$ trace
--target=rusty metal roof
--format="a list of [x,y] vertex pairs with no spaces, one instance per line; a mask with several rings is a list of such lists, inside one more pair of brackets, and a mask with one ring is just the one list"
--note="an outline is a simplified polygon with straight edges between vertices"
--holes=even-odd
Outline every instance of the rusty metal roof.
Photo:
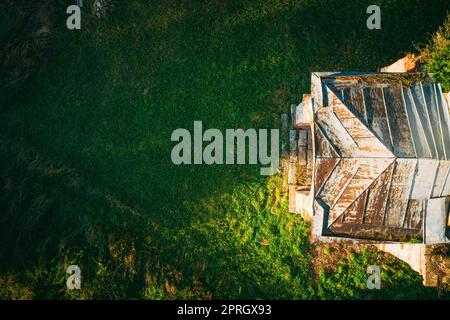
[[450,138],[449,113],[440,85],[419,74],[397,74],[378,73],[374,74],[312,74],[312,105],[314,116],[315,157],[313,182],[314,210],[323,212],[322,235],[379,240],[407,241],[413,239],[426,241],[426,221],[437,221],[435,215],[445,215],[446,222],[448,212],[431,212],[430,204],[433,199],[442,199],[447,206],[450,193]]

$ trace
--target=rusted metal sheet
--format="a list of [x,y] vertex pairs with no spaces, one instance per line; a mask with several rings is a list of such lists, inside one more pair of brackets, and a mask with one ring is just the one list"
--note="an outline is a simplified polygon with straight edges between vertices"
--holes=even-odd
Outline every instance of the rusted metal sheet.
[[[422,238],[425,214],[430,197],[450,196],[450,162],[442,162],[450,156],[450,132],[448,112],[439,87],[418,76],[411,81],[405,76],[382,74],[359,75],[355,74],[335,74],[329,75],[315,74],[311,99],[316,102],[314,110],[315,159],[314,188],[316,193],[314,210],[321,210],[321,221],[332,235],[354,238],[401,241]],[[308,154],[310,143],[306,149],[306,158],[311,158]]]
[[353,157],[393,157],[392,153],[380,141],[368,128],[339,101],[335,99],[330,99],[330,103],[332,103],[334,113],[336,114],[342,125],[351,137],[357,146],[357,147],[353,152]]
[[322,191],[319,196],[330,207],[338,197],[343,190],[345,190],[346,185],[350,182],[351,178],[355,175],[358,168],[357,164],[358,160],[354,159],[348,159],[342,158],[338,165],[337,165],[324,185]]
[[426,202],[428,200],[422,200],[410,199],[408,206],[404,223],[403,227],[406,228],[413,229],[422,230],[422,224],[425,210]]
[[367,203],[368,191],[370,189],[366,189],[356,200],[352,202],[352,203],[341,215],[337,220],[342,219],[340,220],[344,223],[362,223],[365,211],[365,208]]
[[322,81],[326,86],[334,91],[338,92],[348,88],[353,87],[358,85],[358,79],[352,78],[353,77],[339,76],[333,76],[333,74],[328,74],[330,75],[324,76],[322,77]]
[[352,138],[345,129],[342,125],[339,120],[333,112],[333,111],[330,107],[320,109],[317,113],[317,118],[316,122],[321,128],[326,137],[332,142],[336,149],[342,157],[353,157],[358,147]]
[[345,236],[354,238],[365,239],[369,239],[387,241],[399,241],[406,242],[412,239],[421,239],[422,235],[421,230],[416,229],[412,229],[375,225],[364,224],[354,223],[344,223],[336,221],[329,229],[337,235]]
[[366,112],[362,88],[359,86],[352,86],[340,90],[341,94],[341,99],[346,107],[361,121],[366,122],[367,117],[366,116]]
[[333,205],[331,206],[329,219],[334,220],[344,212],[371,184],[393,161],[393,159],[382,159],[370,158],[368,159],[358,159],[357,164],[358,168],[355,174],[346,186],[345,191],[344,189],[336,200],[335,198]]
[[401,157],[415,157],[415,153],[410,130],[405,108],[403,104],[402,93],[402,88],[400,84],[394,86],[394,84],[383,89],[390,131],[391,133],[393,149],[396,156]]
[[443,143],[443,138],[440,126],[438,105],[437,104],[436,97],[437,97],[435,88],[433,83],[426,82],[422,85],[428,113],[430,120],[432,130],[438,154],[438,159],[446,159],[446,152],[445,147]]
[[324,183],[329,177],[340,160],[339,158],[318,158],[317,160],[316,158],[315,169],[315,186],[316,196],[319,193]]
[[439,117],[440,121],[439,121],[442,134],[442,138],[444,149],[446,152],[446,159],[450,161],[450,126],[449,122],[450,122],[448,109],[441,90],[440,86],[435,84],[437,105],[438,105]]
[[418,158],[431,158],[432,154],[424,132],[418,112],[416,107],[414,101],[410,88],[403,88],[403,97],[405,104],[406,109],[409,123],[411,131],[412,138],[415,151]]
[[[445,185],[447,178],[449,174],[450,166],[450,161],[446,161],[444,160],[439,162],[439,166],[435,175],[433,175],[432,197],[436,197],[447,196],[448,194],[445,189]],[[432,174],[430,171],[430,175]]]
[[415,174],[413,178],[413,184],[410,199],[428,199],[432,192],[436,174],[436,172],[438,169],[438,161],[431,159],[418,159],[416,170]]
[[[425,104],[425,99],[423,93],[421,84],[419,83],[412,85],[409,89],[413,98],[413,105],[416,109],[416,113],[420,121],[421,127],[423,131],[424,137],[429,148],[432,158],[438,159],[437,149],[434,140],[430,119],[427,108]],[[413,131],[413,128],[410,129]]]
[[366,109],[367,119],[367,123],[369,127],[373,130],[380,140],[388,149],[392,151],[392,144],[387,119],[386,112],[384,104],[383,92],[381,88],[377,87],[369,87],[364,89],[364,98]]
[[386,211],[386,215],[385,224],[394,227],[402,227],[405,216],[410,194],[411,186],[415,171],[417,160],[415,159],[397,159],[396,162],[389,192],[389,196]]
[[363,223],[373,224],[378,225],[382,225],[384,221],[387,200],[395,164],[395,161],[380,175],[369,188],[368,193],[368,198],[364,216]]
[[339,157],[339,153],[329,140],[326,135],[319,126],[316,126],[315,129],[316,133],[315,137],[317,150],[317,156],[320,158],[330,158]]

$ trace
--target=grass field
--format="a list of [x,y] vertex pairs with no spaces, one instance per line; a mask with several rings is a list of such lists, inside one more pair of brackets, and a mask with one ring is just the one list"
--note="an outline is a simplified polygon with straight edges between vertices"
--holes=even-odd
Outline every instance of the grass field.
[[[192,129],[194,120],[202,120],[205,128],[271,128],[279,126],[279,115],[308,91],[311,71],[374,71],[414,49],[414,44],[426,41],[442,22],[450,5],[441,0],[363,1],[121,1],[107,19],[98,19],[84,8],[81,31],[65,30],[63,0],[54,9],[62,14],[56,21],[56,50],[45,70],[32,77],[14,97],[2,103],[0,110],[0,262],[0,298],[145,298],[149,299],[202,298],[336,299],[355,298],[438,298],[436,290],[422,287],[420,276],[403,263],[373,250],[361,250],[347,247],[331,250],[317,247],[308,241],[309,225],[298,216],[289,213],[280,177],[260,177],[258,168],[251,166],[174,166],[170,159],[172,131],[177,128]],[[366,266],[377,262],[383,269],[382,290],[375,292],[366,289]],[[373,2],[382,5],[382,30],[370,31],[366,28],[366,7]],[[82,290],[69,292],[65,286],[66,266],[78,264],[82,271]],[[316,252],[335,257],[332,268],[313,265]]]

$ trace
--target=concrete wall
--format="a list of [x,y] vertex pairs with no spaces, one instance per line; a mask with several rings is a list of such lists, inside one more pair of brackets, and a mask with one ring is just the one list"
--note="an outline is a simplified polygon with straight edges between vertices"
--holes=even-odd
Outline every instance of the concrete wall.
[[425,251],[426,247],[424,244],[394,243],[384,243],[374,245],[379,249],[383,251],[387,252],[404,261],[410,265],[412,269],[418,272],[419,274],[424,275],[426,271],[426,262]]
[[418,62],[420,57],[417,57],[413,54],[409,54],[390,65],[380,69],[381,72],[412,72],[416,71],[418,66]]
[[428,204],[426,212],[424,242],[427,244],[437,244],[448,243],[449,241],[446,237],[447,218],[448,208],[448,199],[446,196],[441,198],[433,198],[428,200]]

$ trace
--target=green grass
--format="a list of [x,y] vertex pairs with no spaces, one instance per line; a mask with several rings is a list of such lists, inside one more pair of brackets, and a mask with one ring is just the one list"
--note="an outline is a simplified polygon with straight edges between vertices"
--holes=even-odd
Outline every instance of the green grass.
[[[441,1],[371,1],[382,4],[382,31],[367,31],[365,10],[370,1],[201,1],[132,1],[119,2],[111,17],[101,21],[84,10],[81,31],[67,31],[63,20],[59,25],[58,49],[45,71],[35,75],[14,99],[1,106],[0,127],[1,147],[0,298],[146,298],[150,299],[183,298],[264,298],[279,299],[388,297],[395,298],[436,297],[435,291],[422,288],[420,277],[403,263],[384,261],[393,268],[387,275],[380,293],[370,292],[361,286],[366,265],[381,257],[361,252],[343,263],[346,267],[335,275],[314,275],[311,263],[312,245],[308,242],[309,226],[300,217],[289,213],[285,196],[281,191],[281,177],[261,178],[258,168],[245,166],[174,166],[170,159],[170,133],[177,128],[192,128],[194,120],[202,120],[205,128],[270,128],[279,126],[279,114],[309,90],[310,71],[374,71],[413,49],[413,42],[423,42],[443,21],[447,6]],[[65,290],[65,267],[77,263],[82,269],[82,288],[79,292]]]
[[[400,260],[393,259],[380,254],[378,251],[366,248],[359,251],[354,251],[347,248],[348,254],[343,258],[336,258],[336,263],[331,270],[327,270],[328,266],[322,266],[318,274],[319,279],[317,287],[317,295],[322,298],[329,299],[429,299],[437,296],[433,289],[426,290],[420,286],[421,279],[419,275],[406,268]],[[370,291],[366,289],[368,280],[367,269],[371,264],[380,267],[381,279],[381,289]],[[443,296],[445,291],[439,293]]]

